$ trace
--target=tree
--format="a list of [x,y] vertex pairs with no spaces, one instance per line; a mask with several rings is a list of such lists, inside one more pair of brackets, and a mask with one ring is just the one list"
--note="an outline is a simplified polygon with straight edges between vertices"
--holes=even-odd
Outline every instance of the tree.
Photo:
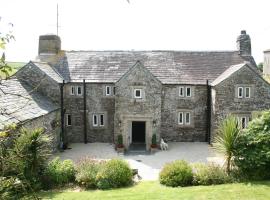
[[234,155],[236,148],[236,143],[238,138],[240,134],[240,129],[238,124],[238,120],[233,116],[229,116],[223,120],[220,124],[218,128],[217,134],[214,138],[213,147],[214,149],[225,156],[226,164],[226,168],[227,172],[230,172],[232,163],[232,159]]
[[[2,50],[3,51],[0,59],[0,72],[1,72],[6,75],[5,76],[6,79],[9,75],[9,72],[12,70],[10,66],[6,63],[5,55],[5,51],[4,51],[6,47],[6,44],[10,42],[10,41],[15,39],[13,35],[12,36],[12,31],[7,32],[9,33],[0,32],[0,50]],[[13,27],[13,24],[11,23],[7,24],[12,27]],[[1,80],[2,79],[0,75],[0,82]],[[1,21],[1,16],[0,18],[0,23]]]
[[262,62],[258,64],[257,67],[259,70],[259,71],[263,72],[263,63]]

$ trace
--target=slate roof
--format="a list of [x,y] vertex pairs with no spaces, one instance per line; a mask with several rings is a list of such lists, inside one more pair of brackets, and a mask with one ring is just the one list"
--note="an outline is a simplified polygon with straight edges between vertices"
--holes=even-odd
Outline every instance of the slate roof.
[[249,61],[253,64],[255,63],[252,57],[241,57],[238,51],[204,51],[200,52],[190,51],[67,51],[64,57],[60,60],[60,64],[56,67],[61,75],[65,78],[66,81],[75,82],[80,82],[84,79],[88,82],[109,82],[113,83],[120,79],[122,75],[138,61],[139,61],[157,78],[164,84],[206,84],[207,79],[211,82],[215,80],[222,73],[231,66],[234,65]]
[[30,61],[29,64],[35,65],[37,67],[51,78],[55,81],[59,83],[62,83],[63,79],[63,77],[51,66],[47,63],[46,62],[42,62]]
[[11,123],[22,123],[29,120],[45,115],[59,108],[51,102],[47,97],[43,96],[37,92],[32,90],[26,83],[21,82],[14,77],[12,79],[6,80],[1,82],[0,87],[0,130],[4,128],[4,125],[7,125]]
[[223,81],[228,78],[233,74],[239,70],[243,67],[246,66],[246,63],[240,63],[242,64],[234,65],[231,66],[226,70],[216,79],[211,83],[212,86],[216,86],[217,85]]

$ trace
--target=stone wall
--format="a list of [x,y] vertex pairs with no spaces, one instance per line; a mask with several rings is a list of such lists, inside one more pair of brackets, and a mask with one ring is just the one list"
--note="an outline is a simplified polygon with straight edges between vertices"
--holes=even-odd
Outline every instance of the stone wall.
[[[154,77],[146,68],[139,63],[137,63],[134,67],[125,74],[116,84],[115,114],[115,130],[114,128],[115,140],[118,134],[122,134],[125,147],[129,148],[128,147],[131,142],[131,131],[132,121],[146,121],[146,145],[149,149],[151,142],[152,135],[154,132],[157,136],[158,141],[160,135],[161,113],[161,100],[162,86],[161,82]],[[142,99],[134,99],[134,89],[142,89]]]
[[21,69],[16,73],[16,77],[21,81],[23,81],[27,83],[35,90],[39,92],[45,96],[51,99],[53,102],[58,103],[60,102],[60,91],[59,84],[49,77],[43,72],[38,68],[30,63],[29,63]]
[[[240,115],[244,115],[244,114],[252,116],[252,112],[268,109],[270,108],[270,89],[269,84],[265,81],[251,69],[247,66],[244,67],[216,86],[212,88],[212,124],[211,139],[213,139],[219,122],[223,119],[229,114]],[[237,96],[237,86],[247,86],[251,88],[251,98],[247,99],[239,99]]]
[[31,120],[23,124],[22,126],[27,129],[32,130],[39,128],[44,128],[45,130],[45,134],[48,134],[52,140],[51,146],[53,151],[55,151],[58,149],[60,140],[60,126],[61,128],[60,121],[60,110],[57,110],[47,114]]
[[[86,83],[86,93],[87,127],[87,138],[88,142],[113,142],[114,118],[114,109],[115,111],[114,102],[114,96],[105,96],[105,87],[108,85],[113,86],[113,84]],[[66,110],[66,114],[71,114],[72,124],[71,126],[65,126],[65,130],[67,134],[68,140],[70,142],[84,142],[84,108],[83,95],[70,95],[70,86],[82,86],[82,92],[83,90],[83,83],[69,83],[65,84],[64,91],[64,106]],[[105,123],[103,127],[94,127],[92,122],[92,118],[93,114],[104,114],[105,118]]]
[[[179,89],[180,85],[164,85],[163,88],[162,106],[161,115],[161,137],[168,141],[201,141],[205,141],[206,133],[206,119],[207,91],[207,87],[198,85],[194,86],[187,86],[191,88],[191,97],[183,97],[185,98],[179,96]],[[178,111],[189,111],[191,114],[191,124],[187,126],[178,124]]]

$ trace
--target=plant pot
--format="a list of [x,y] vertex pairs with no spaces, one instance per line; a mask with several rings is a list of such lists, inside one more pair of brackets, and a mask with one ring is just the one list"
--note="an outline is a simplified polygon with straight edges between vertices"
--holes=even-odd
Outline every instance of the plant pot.
[[150,147],[150,150],[151,154],[152,154],[158,151],[158,148],[156,147]]
[[124,147],[117,147],[116,149],[118,153],[124,153]]

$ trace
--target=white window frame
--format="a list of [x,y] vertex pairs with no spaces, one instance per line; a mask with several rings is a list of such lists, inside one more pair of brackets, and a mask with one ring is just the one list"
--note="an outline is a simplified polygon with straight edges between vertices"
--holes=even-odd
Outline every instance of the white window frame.
[[[178,124],[183,125],[184,123],[184,113],[183,112],[179,112],[178,115]],[[182,121],[180,121],[180,114],[182,117]]]
[[[185,123],[186,125],[190,125],[191,121],[191,113],[189,112],[185,112]],[[187,114],[189,117],[188,116],[189,121],[187,123]]]
[[[251,88],[249,87],[245,87],[245,98],[250,98],[251,96]],[[248,88],[249,92],[249,96],[247,96],[247,92],[246,92]]]
[[[243,98],[244,94],[243,96],[244,90],[244,88],[242,87],[238,87],[237,92],[238,99],[239,98]],[[240,93],[240,88],[242,91],[241,96]]]
[[[185,92],[184,87],[179,87],[179,95],[180,97],[184,97],[185,96]],[[182,90],[182,95],[181,93]]]
[[[137,99],[142,99],[142,89],[140,89],[136,88],[135,90],[134,88],[134,98]],[[140,96],[136,96],[136,92],[139,91],[140,91]]]
[[[93,114],[92,121],[93,126],[96,127],[98,126],[98,114]],[[96,119],[96,124],[95,121],[95,117]]]
[[[191,97],[191,92],[192,94],[191,88],[192,87],[186,87],[186,97]],[[188,94],[187,90],[188,91],[189,88],[190,92],[188,96]]]
[[75,95],[75,86],[70,86],[70,95]]
[[[83,90],[82,86],[77,86],[76,89],[76,93],[78,96],[82,96],[83,95],[83,91],[81,90]],[[80,89],[80,94],[79,91],[79,87]]]
[[[71,114],[66,114],[66,126],[72,126],[72,123]],[[70,122],[69,124],[69,120],[70,118]]]
[[[112,92],[111,90],[111,86],[106,86],[105,89],[105,94],[106,96],[110,96]],[[108,89],[109,89],[110,90],[108,90]],[[108,92],[109,91],[109,94]]]
[[[99,114],[99,126],[104,126],[105,124],[104,114]],[[101,116],[103,116],[103,125],[101,122]]]
[[116,93],[116,88],[117,87],[113,86],[113,95],[117,94]]

